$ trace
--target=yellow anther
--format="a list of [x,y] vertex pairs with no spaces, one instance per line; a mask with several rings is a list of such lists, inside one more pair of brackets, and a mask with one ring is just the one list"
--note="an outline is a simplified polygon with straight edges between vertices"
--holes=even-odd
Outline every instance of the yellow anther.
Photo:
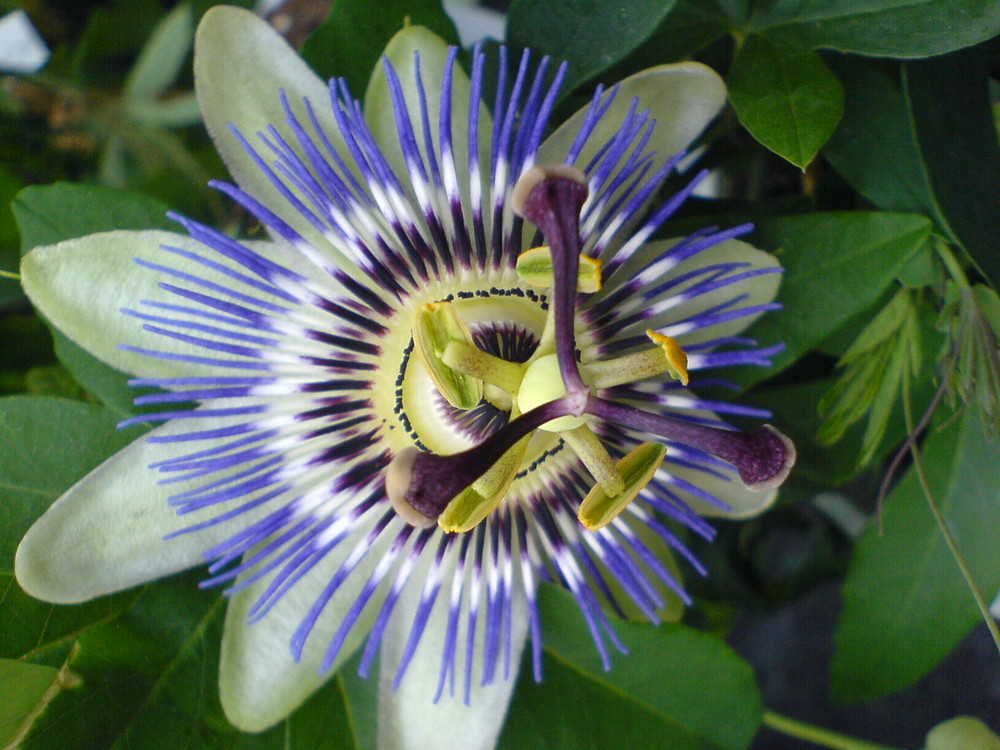
[[662,444],[650,442],[639,445],[617,463],[616,467],[624,482],[624,488],[618,494],[609,494],[601,484],[597,484],[588,494],[579,508],[578,518],[586,527],[592,530],[601,529],[615,519],[651,480],[666,455],[666,448]]
[[476,378],[447,366],[442,359],[449,343],[455,342],[474,346],[471,332],[452,304],[448,302],[437,302],[423,305],[415,312],[412,332],[415,352],[443,397],[454,407],[462,409],[473,409],[483,398],[483,383]]
[[683,384],[688,385],[687,355],[675,339],[647,329],[647,335],[655,346],[612,359],[587,362],[584,369],[593,388],[601,389],[634,382],[666,373]]
[[453,499],[449,503],[438,519],[438,524],[443,531],[450,533],[459,533],[471,530],[493,512],[503,499],[518,473],[532,435],[528,435],[520,440],[512,447],[478,479]]
[[665,354],[670,374],[684,385],[689,385],[689,374],[687,369],[688,359],[686,354],[677,341],[670,337],[649,329],[646,333],[650,340],[659,345]]

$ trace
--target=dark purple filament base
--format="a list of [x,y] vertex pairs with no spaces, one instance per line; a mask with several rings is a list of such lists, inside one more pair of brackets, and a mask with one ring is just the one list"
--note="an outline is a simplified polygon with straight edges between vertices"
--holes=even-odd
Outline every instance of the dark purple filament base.
[[437,519],[451,500],[485,473],[517,442],[550,420],[571,414],[576,406],[574,398],[567,396],[541,405],[527,412],[498,431],[482,443],[461,453],[446,456],[422,452],[414,457],[407,483],[404,499],[411,507],[430,519]]

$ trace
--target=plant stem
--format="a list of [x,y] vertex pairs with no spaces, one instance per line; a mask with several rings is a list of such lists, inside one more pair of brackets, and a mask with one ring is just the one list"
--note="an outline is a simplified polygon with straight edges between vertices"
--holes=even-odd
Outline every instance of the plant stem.
[[[908,434],[906,439],[891,461],[880,486],[876,501],[876,511],[880,536],[883,531],[882,510],[885,498],[889,491],[891,483],[903,458],[924,432],[946,392],[955,367],[955,360],[953,356],[949,360],[947,368],[941,377],[941,382],[916,428],[912,428],[912,419],[907,412],[907,426]],[[909,388],[908,381],[904,381],[904,403],[908,409]]]
[[[980,589],[964,556],[959,547],[933,494],[927,479],[920,453],[915,442],[912,442],[910,449],[919,483],[938,526],[971,592],[999,652],[1000,652],[1000,630]],[[904,394],[904,412],[908,429],[912,429],[912,415],[908,389]]]
[[0,270],[0,278],[6,278],[14,280],[20,280],[21,276],[18,273]]
[[869,742],[841,734],[779,714],[770,710],[765,710],[762,723],[767,727],[782,734],[812,743],[830,750],[896,750],[887,746]]

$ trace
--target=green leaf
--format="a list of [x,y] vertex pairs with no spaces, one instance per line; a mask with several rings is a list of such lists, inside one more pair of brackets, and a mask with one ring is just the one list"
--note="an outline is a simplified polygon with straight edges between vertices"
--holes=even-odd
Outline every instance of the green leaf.
[[785,305],[784,312],[765,316],[750,328],[748,335],[764,343],[784,342],[786,349],[774,357],[774,367],[741,374],[743,382],[759,380],[785,367],[821,342],[856,314],[869,309],[891,284],[908,259],[921,250],[931,233],[931,221],[919,215],[865,212],[837,212],[761,219],[753,238],[754,245],[776,251],[785,272],[777,300]]
[[1000,298],[994,290],[983,284],[960,288],[950,282],[947,288],[948,303],[941,312],[941,327],[949,331],[952,346],[943,353],[947,356],[953,356],[955,364],[954,374],[949,383],[949,393],[952,403],[975,404],[978,408],[980,416],[989,433],[995,435],[1000,431]]
[[132,401],[137,394],[128,384],[129,376],[109,366],[89,353],[66,336],[54,326],[51,330],[56,355],[65,368],[70,372],[77,383],[120,417],[131,416],[139,412]]
[[[13,215],[10,209],[10,204],[16,193],[23,187],[19,179],[0,168],[0,271],[16,273],[19,259],[17,230]],[[0,310],[25,298],[17,280],[0,276]]]
[[843,112],[844,92],[839,82],[816,53],[808,47],[789,40],[752,35],[745,39],[734,58],[728,82],[731,100],[741,122],[760,143],[804,170],[833,132]]
[[33,659],[39,657],[56,645],[70,643],[88,628],[112,620],[130,605],[137,595],[133,591],[101,598],[85,604],[73,606],[54,605],[34,599],[23,591],[12,573],[0,573],[0,654],[1,658],[22,658]]
[[77,83],[117,86],[121,83],[118,62],[138,52],[162,15],[162,6],[155,0],[120,0],[96,8],[90,15],[82,37],[73,54],[70,70]]
[[603,693],[610,691],[619,695],[631,706],[630,712],[651,713],[682,742],[693,734],[704,742],[724,750],[739,750],[748,747],[761,722],[762,701],[751,667],[715,636],[677,624],[655,626],[614,621],[613,628],[630,653],[617,656],[612,671],[605,672],[592,639],[572,595],[559,587],[543,586],[539,598],[540,614],[544,629],[544,643],[548,655],[575,674],[576,679]]
[[819,410],[826,418],[816,437],[821,443],[830,444],[841,439],[849,426],[868,416],[868,426],[863,439],[860,463],[867,464],[873,457],[885,434],[893,408],[901,392],[909,392],[909,384],[921,369],[922,338],[914,294],[903,288],[892,299],[871,321],[839,360],[838,367],[845,368],[840,380],[820,401]]
[[[838,624],[832,672],[834,697],[845,702],[866,701],[902,689],[917,680],[948,654],[979,620],[980,613],[928,507],[912,468],[886,500],[883,513],[884,534],[873,519],[855,547],[843,592],[845,606]],[[996,443],[989,442],[973,409],[966,409],[962,417],[928,438],[922,452],[930,487],[982,591],[989,592],[1000,590],[1000,558],[996,553],[996,541],[1000,536],[1000,464]]]
[[102,187],[63,183],[46,186],[31,186],[18,193],[11,207],[21,235],[22,254],[39,245],[53,244],[60,241],[93,233],[118,229],[159,229],[176,230],[177,226],[166,218],[167,206],[142,194]]
[[192,46],[194,31],[192,10],[187,4],[181,3],[160,19],[128,75],[124,85],[124,95],[128,100],[143,101],[151,100],[163,93],[175,80],[187,58]]
[[[97,232],[118,229],[174,228],[166,217],[167,207],[160,202],[140,194],[99,187],[58,183],[50,186],[31,186],[18,193],[12,207],[21,235],[23,253],[38,245],[53,244],[64,240]],[[127,385],[128,376],[103,363],[75,344],[53,327],[56,356],[86,390],[121,415],[136,413],[131,400],[135,397]]]
[[1000,173],[1000,149],[990,107],[985,51],[978,48],[939,58],[888,67],[880,63],[849,58],[836,61],[835,68],[847,91],[844,119],[823,152],[835,169],[861,194],[885,210],[926,212],[952,241],[962,246],[994,282],[1000,281],[1000,254],[995,253],[995,217],[1000,214],[1000,183],[991,176]]
[[345,77],[352,92],[358,97],[364,92],[371,74],[388,42],[403,26],[414,25],[425,26],[450,44],[459,44],[458,35],[453,23],[445,13],[440,0],[338,0],[333,6],[327,19],[306,41],[302,49],[302,56],[322,78]]
[[0,694],[5,698],[0,703],[0,742],[5,747],[17,747],[17,742],[26,730],[38,708],[44,706],[48,697],[58,688],[57,681],[59,670],[49,667],[4,659],[0,659]]
[[537,685],[531,677],[530,663],[524,662],[521,676],[498,746],[499,750],[605,750],[609,748],[649,748],[668,747],[672,750],[705,750],[705,741],[689,728],[664,718],[642,702],[588,679],[581,679],[578,671],[547,654],[543,660],[544,681]]
[[86,400],[86,395],[83,390],[63,366],[57,364],[32,367],[25,375],[24,382],[26,394],[40,396],[48,396],[80,400]]
[[527,47],[570,64],[564,88],[568,93],[578,84],[599,74],[624,58],[652,35],[673,7],[675,0],[635,0],[627,4],[603,2],[599,0],[513,0],[508,13],[508,41],[512,48]]
[[117,417],[101,407],[64,399],[19,396],[0,399],[0,567],[0,656],[9,658],[29,656],[71,636],[97,622],[107,620],[122,609],[133,596],[128,594],[107,598],[79,607],[60,607],[30,599],[17,585],[12,573],[15,548],[28,528],[62,492],[106,458],[136,437],[138,430],[117,431]]
[[76,401],[54,398],[16,396],[0,399],[0,444],[4,445],[0,457],[0,529],[4,530],[0,542],[0,571],[12,572],[15,546],[31,523],[66,489],[106,458],[141,434],[141,430],[117,431],[117,418],[106,409]]
[[604,77],[608,80],[620,80],[638,71],[657,65],[689,59],[698,51],[713,41],[729,33],[732,23],[721,10],[703,0],[676,0],[671,10],[652,35],[627,56],[610,69]]
[[83,633],[68,666],[81,678],[83,687],[61,693],[41,719],[23,747],[43,749],[58,747],[111,748],[118,750],[138,747],[156,749],[227,747],[236,750],[312,750],[316,748],[360,748],[347,715],[347,705],[339,680],[333,680],[284,722],[262,734],[244,736],[227,723],[217,697],[218,653],[226,601],[215,593],[198,592],[196,573],[146,588],[130,609],[117,619]]
[[943,54],[987,40],[1000,33],[1000,6],[993,0],[841,0],[835,3],[828,0],[774,0],[767,3],[759,3],[748,30],[779,29],[784,33],[794,34],[801,41],[812,46],[871,56],[905,58],[925,57]]

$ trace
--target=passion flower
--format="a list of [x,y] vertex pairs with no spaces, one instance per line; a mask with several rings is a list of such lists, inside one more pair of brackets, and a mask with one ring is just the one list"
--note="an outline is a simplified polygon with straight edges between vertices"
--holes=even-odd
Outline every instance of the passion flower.
[[406,28],[391,43],[361,106],[338,80],[325,87],[267,25],[242,10],[215,8],[205,15],[196,41],[196,81],[206,123],[237,183],[215,185],[267,229],[268,241],[242,241],[178,215],[186,235],[148,231],[98,234],[33,250],[23,262],[24,287],[41,311],[81,346],[155,390],[135,400],[163,411],[126,421],[164,423],[76,484],[32,527],[17,552],[16,577],[30,594],[56,603],[86,600],[208,562],[207,586],[221,585],[229,597],[219,688],[225,712],[240,729],[261,730],[288,715],[358,648],[362,675],[380,658],[380,744],[386,747],[491,747],[499,731],[524,644],[531,640],[535,678],[540,678],[539,581],[555,581],[573,591],[606,664],[613,635],[604,607],[658,621],[672,600],[688,601],[670,555],[703,572],[681,539],[680,528],[711,538],[704,515],[749,516],[767,507],[795,458],[791,444],[771,426],[741,433],[722,423],[716,413],[763,418],[756,410],[698,398],[691,392],[720,365],[765,364],[773,352],[737,335],[759,315],[774,308],[779,268],[772,257],[737,239],[751,227],[707,228],[681,239],[651,239],[703,176],[661,203],[658,194],[686,148],[725,103],[724,85],[710,69],[693,63],[653,68],[594,95],[591,104],[548,135],[564,69],[501,50],[493,110],[484,106],[486,56],[475,50],[467,77],[452,50],[421,27]]

